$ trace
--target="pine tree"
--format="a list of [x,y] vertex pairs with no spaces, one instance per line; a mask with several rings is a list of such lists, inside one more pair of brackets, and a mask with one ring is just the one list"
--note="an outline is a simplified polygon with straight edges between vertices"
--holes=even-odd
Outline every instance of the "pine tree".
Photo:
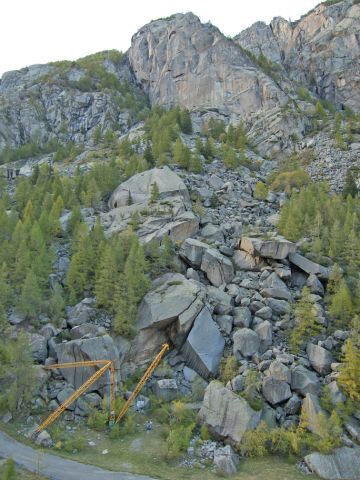
[[175,143],[173,149],[173,158],[175,163],[181,166],[186,169],[189,169],[190,165],[191,153],[190,149],[185,145],[182,142],[180,138],[178,138]]
[[29,319],[35,319],[37,315],[41,312],[42,304],[42,300],[41,291],[39,286],[38,281],[32,269],[30,269],[26,275],[24,282],[22,286],[21,293],[18,306],[17,307],[21,313],[25,314]]
[[350,291],[344,278],[343,278],[337,288],[336,292],[332,296],[330,300],[329,308],[329,312],[335,323],[339,327],[347,327],[353,316],[354,310]]
[[50,235],[55,236],[61,236],[62,231],[61,228],[59,218],[64,207],[64,203],[62,197],[58,196],[48,216]]
[[348,169],[346,174],[344,187],[343,192],[343,198],[347,199],[348,195],[349,195],[354,198],[355,198],[358,193],[358,188],[353,174],[351,169]]
[[54,287],[50,297],[47,303],[48,309],[48,314],[52,322],[57,326],[62,318],[63,318],[65,309],[65,302],[63,294],[63,289],[58,283]]
[[340,374],[338,380],[339,384],[348,396],[360,406],[360,322],[359,317],[355,317],[353,323],[353,328],[351,337],[346,341],[345,346],[344,357],[341,365]]
[[192,128],[192,123],[190,114],[188,110],[182,110],[180,113],[180,125],[181,131],[185,134],[192,134],[193,129]]
[[305,286],[302,291],[301,297],[297,302],[294,309],[295,326],[290,335],[290,339],[289,343],[294,353],[298,353],[300,349],[307,341],[307,340],[321,332],[321,327],[317,321],[316,309],[310,298],[310,290]]
[[117,265],[117,261],[114,249],[109,243],[104,248],[96,270],[95,279],[95,292],[97,303],[100,306],[107,308],[111,308],[113,305],[114,290],[116,285],[119,280],[119,275]]
[[150,203],[155,203],[159,198],[159,189],[157,184],[156,181],[151,184],[150,199]]
[[174,261],[174,249],[170,236],[166,235],[162,238],[161,245],[161,260],[160,258],[161,265],[163,269],[170,269],[173,267]]
[[200,156],[201,155],[197,152],[196,152],[192,154],[189,168],[191,172],[197,173],[201,173],[203,170],[202,164]]
[[1,265],[0,272],[0,305],[5,309],[6,309],[11,305],[13,298],[13,294],[12,289],[9,282],[9,275],[8,268],[5,262]]
[[149,141],[147,141],[146,146],[144,152],[144,157],[146,161],[151,168],[155,166],[155,162],[154,157],[152,152],[152,148]]
[[9,328],[9,324],[7,318],[6,312],[2,304],[0,304],[0,338],[4,338],[4,335],[8,332]]

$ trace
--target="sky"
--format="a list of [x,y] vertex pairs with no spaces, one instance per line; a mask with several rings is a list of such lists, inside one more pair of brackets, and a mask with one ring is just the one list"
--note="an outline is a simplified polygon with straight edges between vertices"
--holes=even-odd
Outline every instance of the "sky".
[[140,28],[151,20],[168,16],[174,13],[192,11],[204,22],[210,21],[219,28],[224,34],[233,36],[256,21],[261,20],[269,23],[274,16],[281,16],[287,19],[295,20],[319,3],[319,0],[245,0],[89,0],[1,0],[0,55],[0,76],[6,71],[18,69],[33,64],[61,60],[73,60],[102,50],[113,49],[125,51],[129,48],[132,35]]

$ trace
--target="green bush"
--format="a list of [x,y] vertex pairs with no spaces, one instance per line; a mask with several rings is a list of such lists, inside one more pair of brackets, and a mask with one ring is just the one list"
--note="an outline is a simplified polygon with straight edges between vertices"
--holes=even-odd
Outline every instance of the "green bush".
[[284,191],[288,194],[292,193],[290,192],[295,188],[297,189],[305,186],[311,183],[311,179],[305,170],[301,169],[296,169],[298,170],[286,172],[282,172],[277,175],[273,181],[271,186],[272,190],[276,191],[276,192],[280,191]]
[[256,184],[254,192],[254,197],[257,199],[261,200],[265,200],[267,197],[268,193],[268,189],[264,183],[260,181]]

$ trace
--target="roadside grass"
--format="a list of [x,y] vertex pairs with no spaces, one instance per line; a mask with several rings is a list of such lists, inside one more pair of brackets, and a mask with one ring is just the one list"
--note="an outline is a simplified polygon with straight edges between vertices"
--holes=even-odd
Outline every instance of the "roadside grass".
[[[47,480],[43,477],[37,474],[26,471],[17,467],[16,468],[16,473],[17,477],[16,478],[23,480]],[[4,473],[4,465],[6,460],[4,460],[0,459],[0,479]]]
[[[115,439],[109,438],[108,432],[97,432],[83,425],[77,425],[76,432],[70,431],[68,435],[74,435],[82,437],[85,444],[81,451],[68,452],[54,448],[46,451],[52,454],[57,455],[84,463],[91,464],[113,471],[124,471],[136,474],[140,474],[166,480],[215,480],[219,478],[214,472],[212,465],[192,468],[179,466],[179,460],[170,462],[166,459],[166,441],[164,437],[164,427],[156,424],[152,431],[145,431],[143,424],[147,417],[142,416],[136,418],[137,424],[135,433],[127,434]],[[234,480],[295,480],[314,479],[318,477],[301,474],[294,463],[285,458],[269,456],[264,457],[241,459],[238,473],[230,478]],[[29,440],[16,434],[19,429],[20,425],[9,424],[5,425],[0,423],[0,428],[23,443],[34,446]],[[58,422],[57,428],[58,432],[65,429],[64,422]],[[40,477],[29,477],[29,480],[40,480]],[[95,446],[90,446],[88,442],[94,442]]]

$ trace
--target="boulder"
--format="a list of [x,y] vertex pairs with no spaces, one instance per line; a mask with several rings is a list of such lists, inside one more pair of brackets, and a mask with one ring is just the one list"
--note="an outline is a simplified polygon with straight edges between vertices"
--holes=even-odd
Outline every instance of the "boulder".
[[76,326],[80,325],[84,323],[89,323],[96,313],[93,307],[94,301],[95,300],[86,298],[80,302],[73,307],[67,307],[67,314],[68,318],[67,322],[69,327],[72,328]]
[[237,307],[233,308],[232,313],[234,317],[234,326],[239,327],[246,327],[246,328],[250,327],[252,319],[251,310],[247,307]]
[[301,398],[296,394],[293,394],[289,399],[284,406],[284,411],[285,415],[297,415],[299,412],[301,408],[302,402]]
[[52,447],[53,443],[50,435],[46,430],[42,430],[37,436],[35,440],[35,444],[42,447],[48,448]]
[[214,460],[215,470],[216,474],[222,477],[226,477],[232,475],[237,472],[237,468],[240,462],[239,457],[234,451],[230,445],[226,445],[226,446],[216,449],[214,453]]
[[281,237],[279,237],[269,240],[262,240],[258,238],[242,237],[240,243],[240,249],[245,251],[251,255],[258,255],[261,257],[274,259],[281,260],[285,259],[291,253],[296,252],[296,245],[293,243]]
[[360,442],[360,421],[358,420],[354,417],[350,417],[346,423],[345,422],[345,426],[346,430],[354,441],[358,443]]
[[346,398],[338,386],[336,379],[328,384],[329,393],[330,393],[331,400],[334,406],[338,403],[341,402],[345,402]]
[[36,362],[40,363],[44,363],[48,355],[47,344],[47,340],[43,335],[37,334],[30,334],[29,337],[30,346],[32,353],[33,358]]
[[262,353],[266,351],[268,347],[272,345],[272,324],[267,320],[263,321],[262,321],[256,325],[255,330],[260,340],[260,350],[258,350]]
[[315,373],[310,371],[303,366],[299,365],[292,370],[291,377],[291,389],[305,397],[306,393],[311,393],[315,395],[320,392],[320,385],[319,380]]
[[320,265],[297,253],[289,253],[289,259],[292,264],[296,266],[303,271],[309,274],[313,274],[318,276],[323,279],[328,279],[330,273],[329,269]]
[[155,182],[159,191],[159,196],[161,199],[170,197],[176,195],[181,195],[189,202],[188,191],[184,183],[178,175],[167,166],[161,168],[156,168],[136,174],[126,181],[120,184],[112,194],[109,200],[109,208],[112,209],[129,205],[129,197],[132,204],[142,204],[147,205],[150,199],[152,190],[152,186]]
[[84,323],[82,324],[72,328],[70,332],[71,339],[79,339],[85,336],[91,337],[95,337],[97,336],[106,334],[106,329],[93,323]]
[[199,412],[199,416],[200,422],[208,426],[211,432],[216,436],[235,446],[239,444],[246,430],[254,430],[259,423],[261,418],[261,411],[254,411],[249,405],[246,400],[232,392],[217,381],[212,381],[206,389],[203,403]]
[[209,310],[206,306],[196,318],[192,328],[183,347],[182,352],[188,365],[204,378],[207,378],[212,375],[216,375],[223,352],[224,348],[225,342],[216,324],[212,318]]
[[262,386],[262,393],[265,399],[272,405],[276,405],[284,401],[289,399],[291,396],[291,391],[288,383],[271,376],[264,378]]
[[315,274],[310,274],[306,282],[306,286],[309,288],[311,293],[316,294],[322,296],[324,295],[324,289],[323,285],[320,280],[319,280]]
[[235,377],[227,383],[226,387],[231,390],[237,393],[243,391],[245,386],[245,379],[242,375],[238,375]]
[[266,305],[271,308],[272,312],[276,315],[280,316],[288,314],[291,312],[291,307],[287,301],[273,298],[266,298],[265,301]]
[[330,454],[323,454],[315,452],[305,456],[304,460],[310,471],[316,474],[323,479],[328,480],[359,480],[360,464],[360,447],[355,446],[352,448],[346,447],[342,447],[334,450],[334,452]]
[[319,435],[321,434],[321,428],[318,416],[321,412],[324,416],[326,414],[319,404],[319,400],[318,396],[310,393],[307,393],[302,403],[302,410],[301,408],[302,414],[306,419],[307,424],[306,428],[313,433]]
[[234,265],[237,270],[254,271],[259,271],[265,266],[265,262],[261,258],[257,256],[253,256],[246,252],[241,250],[236,250],[233,255],[232,260]]
[[246,357],[250,357],[259,351],[260,345],[260,339],[256,332],[248,328],[241,328],[234,333],[233,340],[233,352],[236,358]]
[[210,242],[208,243],[221,242],[221,244],[224,240],[224,236],[223,233],[220,228],[212,224],[208,224],[200,230],[199,235],[204,240]]
[[256,311],[256,316],[261,318],[264,320],[270,320],[272,316],[272,311],[270,307],[266,306],[265,306]]
[[213,309],[215,314],[226,315],[232,312],[232,308],[231,296],[227,293],[209,284],[206,288],[207,299]]
[[[75,392],[74,388],[70,386],[66,386],[64,389],[60,390],[58,394],[57,395],[57,399],[60,404],[61,404],[66,400]],[[75,409],[75,402],[72,403],[72,404],[68,406],[67,410],[74,411]]]
[[[56,352],[59,363],[75,362],[93,360],[110,360],[114,361],[115,369],[119,370],[120,366],[119,353],[113,339],[108,335],[86,339],[79,339],[55,345]],[[72,385],[77,388],[89,378],[97,369],[94,367],[80,367],[78,368],[68,368],[60,370],[64,378]],[[106,379],[104,375],[87,390],[90,391],[95,391],[103,387],[106,383]]]
[[194,267],[200,267],[202,262],[202,258],[204,253],[210,246],[193,238],[187,238],[183,243],[180,252],[180,256],[188,263]]
[[334,359],[330,352],[321,346],[310,343],[307,346],[307,354],[312,366],[318,373],[322,375],[328,375],[331,371],[331,365],[334,361]]
[[217,250],[213,249],[207,249],[204,253],[202,260],[201,266],[201,270],[205,272],[209,280],[213,285],[218,287],[223,284],[230,283],[234,276],[234,272],[233,265],[229,259],[223,255]]
[[170,402],[176,399],[179,394],[177,383],[175,379],[162,379],[155,382],[152,387],[153,393],[155,394],[156,398],[162,400],[166,402]]
[[270,365],[268,371],[267,369],[266,374],[278,380],[286,382],[289,384],[291,383],[291,372],[289,368],[278,360],[274,360]]
[[228,336],[231,332],[233,327],[233,317],[229,315],[215,315],[215,320],[219,327],[221,332]]
[[169,340],[180,349],[183,344],[187,335],[191,328],[195,319],[204,307],[205,291],[203,286],[199,283],[195,281],[186,279],[182,274],[165,274],[153,282],[152,288],[145,296],[139,306],[136,324],[139,333],[135,339],[134,352],[137,361],[148,361],[155,355],[163,343]]

